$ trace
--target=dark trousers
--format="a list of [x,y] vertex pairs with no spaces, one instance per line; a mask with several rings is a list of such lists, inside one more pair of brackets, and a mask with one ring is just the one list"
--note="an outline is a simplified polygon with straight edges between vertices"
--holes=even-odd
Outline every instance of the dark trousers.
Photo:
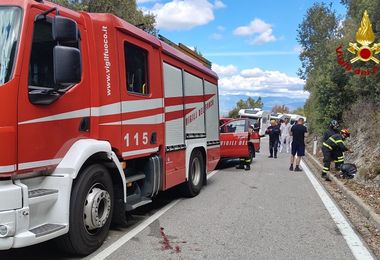
[[344,156],[342,151],[333,151],[332,154],[332,158],[334,161],[335,165],[335,169],[340,170],[341,165],[344,163]]
[[277,138],[273,138],[275,139],[270,139],[269,142],[269,148],[270,156],[277,156],[278,147],[279,143],[279,139]]
[[327,174],[330,170],[330,166],[333,159],[334,158],[333,151],[328,149],[329,148],[322,147],[323,159],[323,167],[322,174]]

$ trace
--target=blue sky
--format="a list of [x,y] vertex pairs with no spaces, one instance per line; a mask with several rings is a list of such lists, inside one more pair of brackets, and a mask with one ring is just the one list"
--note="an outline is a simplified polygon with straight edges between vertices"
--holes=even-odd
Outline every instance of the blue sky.
[[[235,104],[237,100],[249,96],[256,97],[261,96],[264,100],[265,109],[270,110],[274,104],[284,104],[293,109],[303,105],[309,94],[303,91],[304,82],[296,76],[300,63],[298,56],[300,48],[296,40],[298,26],[301,22],[308,8],[315,2],[322,1],[302,0],[268,0],[264,1],[250,0],[137,0],[139,7],[146,12],[150,12],[156,15],[157,27],[162,35],[177,43],[182,43],[190,47],[195,47],[208,59],[213,63],[213,69],[219,74],[220,100],[221,114],[226,114]],[[339,0],[330,1],[339,14],[344,15],[345,11]]]

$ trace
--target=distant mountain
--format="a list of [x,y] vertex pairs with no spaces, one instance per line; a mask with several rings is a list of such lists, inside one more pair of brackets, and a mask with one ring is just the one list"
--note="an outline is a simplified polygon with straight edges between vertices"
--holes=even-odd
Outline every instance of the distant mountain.
[[[303,107],[305,103],[306,99],[303,99],[299,98],[299,99],[284,97],[262,97],[262,98],[264,105],[264,110],[270,111],[274,105],[281,105],[285,104],[291,110],[293,110],[299,107]],[[241,99],[245,100],[249,97],[248,96],[240,95],[231,95],[227,96],[220,96],[219,104],[220,108],[220,115],[222,116],[226,116],[231,109],[235,107],[236,103]],[[258,98],[256,97],[252,97],[256,99]]]

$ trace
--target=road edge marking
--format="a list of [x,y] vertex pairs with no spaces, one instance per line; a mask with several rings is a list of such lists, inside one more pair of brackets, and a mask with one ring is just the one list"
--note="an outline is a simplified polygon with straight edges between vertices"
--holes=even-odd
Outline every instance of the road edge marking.
[[374,259],[372,255],[368,249],[363,243],[346,218],[336,204],[329,195],[323,186],[319,182],[311,171],[306,164],[302,160],[301,165],[306,175],[316,191],[333,220],[337,226],[350,249],[356,259],[361,260],[368,259]]
[[211,178],[218,172],[219,172],[219,170],[215,170],[213,171],[207,175],[207,180]]
[[178,199],[173,201],[158,211],[140,224],[111,244],[111,245],[106,248],[90,259],[95,260],[100,260],[104,259],[109,256],[122,246],[131,239],[146,228],[165,213],[174,206],[180,201],[183,199]]
[[[160,217],[182,200],[183,199],[178,199],[173,201],[161,209],[137,226],[131,230],[114,242],[109,246],[97,254],[93,257],[89,258],[92,260],[102,260],[109,256],[126,243],[131,239],[137,235],[151,224]],[[215,175],[220,170],[215,170],[213,171],[207,175],[207,179],[209,179]]]

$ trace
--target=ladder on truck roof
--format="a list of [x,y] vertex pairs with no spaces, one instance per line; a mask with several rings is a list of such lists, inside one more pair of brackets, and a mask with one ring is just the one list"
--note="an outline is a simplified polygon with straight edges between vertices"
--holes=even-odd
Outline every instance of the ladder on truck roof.
[[191,49],[185,45],[181,43],[178,44],[178,45],[171,41],[165,37],[159,34],[158,37],[160,40],[168,44],[178,50],[182,52],[192,58],[198,61],[208,68],[211,69],[212,63],[208,60],[195,51]]

